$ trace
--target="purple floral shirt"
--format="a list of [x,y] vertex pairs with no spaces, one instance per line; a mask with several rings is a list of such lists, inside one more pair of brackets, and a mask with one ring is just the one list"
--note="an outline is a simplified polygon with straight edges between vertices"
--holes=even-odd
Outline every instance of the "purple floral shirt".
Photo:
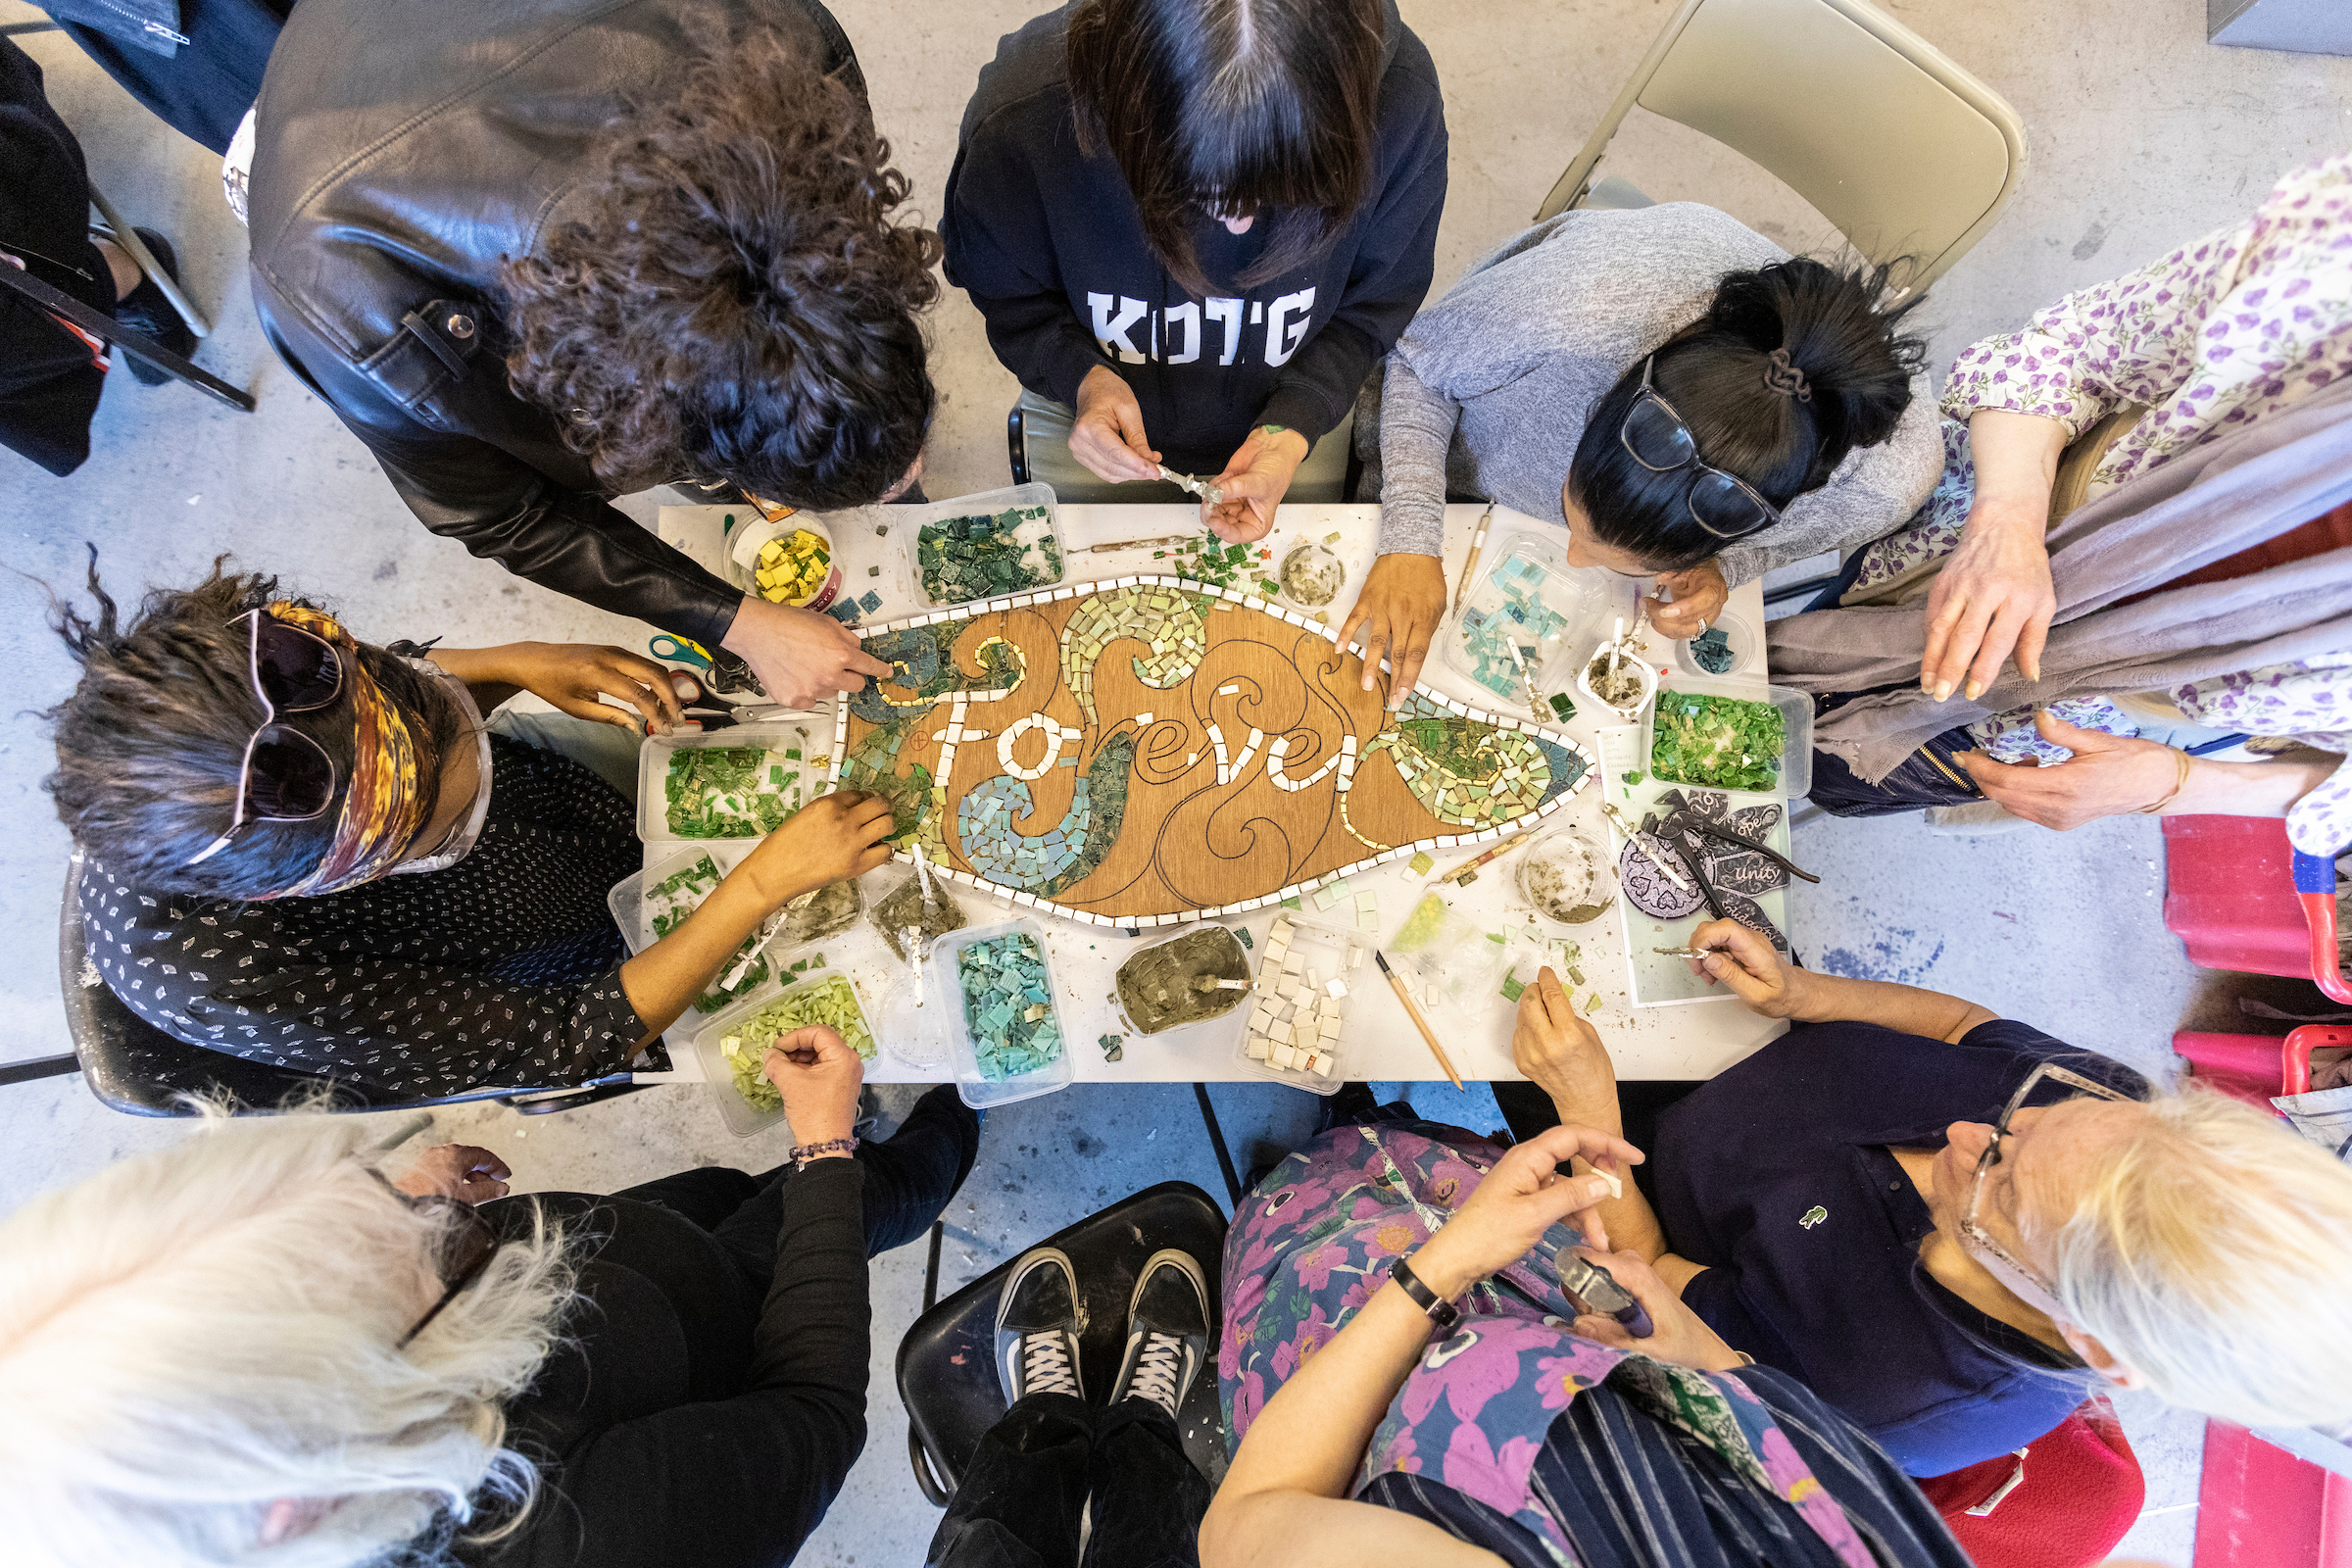
[[[1811,1473],[1760,1400],[1739,1379],[1700,1373],[1576,1337],[1550,1259],[1581,1240],[1572,1228],[1556,1225],[1528,1255],[1465,1297],[1454,1333],[1432,1342],[1391,1404],[1366,1450],[1355,1489],[1393,1471],[1439,1481],[1526,1527],[1563,1566],[1576,1563],[1565,1534],[1529,1481],[1555,1416],[1582,1391],[1618,1372],[1618,1386],[1648,1413],[1704,1443],[1753,1485],[1784,1501],[1850,1568],[1871,1568],[1875,1560],[1838,1503]],[[1226,1301],[1218,1367],[1227,1429],[1236,1449],[1268,1397],[1386,1282],[1392,1259],[1413,1251],[1474,1190],[1502,1151],[1465,1135],[1457,1147],[1395,1126],[1336,1128],[1291,1155],[1245,1200],[1229,1233],[1224,1255]]]
[[[1869,547],[1855,588],[1867,592],[1952,553],[1973,503],[1975,477],[1965,420],[1980,409],[2001,410],[2056,418],[2071,441],[2112,411],[2134,404],[2147,410],[2109,449],[2092,477],[2092,494],[2153,470],[2183,449],[2271,416],[2352,371],[2352,153],[2289,173],[2246,221],[2214,233],[2126,276],[2073,293],[2035,315],[2022,330],[1977,342],[1955,360],[1941,402],[1946,462],[1942,478],[1911,525]],[[2189,720],[2261,737],[2276,751],[2290,742],[2329,752],[2352,752],[2352,657],[2246,671],[2168,693]],[[2352,760],[2288,813],[2289,838],[2309,854],[2334,854],[2352,845]],[[2037,738],[2030,709],[1972,725],[1972,734],[1996,760],[2059,761],[2072,755]],[[2116,704],[2095,696],[2056,704],[2060,716],[2080,726],[2132,736],[2136,725]]]

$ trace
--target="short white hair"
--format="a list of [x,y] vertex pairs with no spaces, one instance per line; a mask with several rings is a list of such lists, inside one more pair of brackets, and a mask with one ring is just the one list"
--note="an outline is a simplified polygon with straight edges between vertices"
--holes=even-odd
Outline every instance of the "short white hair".
[[[314,1109],[211,1123],[170,1150],[123,1162],[74,1188],[36,1199],[0,1225],[0,1459],[15,1564],[83,1568],[252,1565],[345,1568],[417,1542],[412,1561],[433,1562],[460,1531],[499,1535],[517,1525],[536,1493],[534,1466],[506,1446],[505,1403],[525,1388],[556,1339],[571,1280],[561,1234],[546,1222],[500,1249],[481,1280],[458,1296],[406,1351],[394,1348],[440,1291],[433,1265],[450,1216],[413,1209],[370,1171],[363,1126]],[[318,1521],[265,1546],[264,1519],[278,1498],[320,1509]]]
[[2185,1091],[2138,1104],[2140,1123],[2101,1160],[2071,1220],[2047,1238],[2059,1301],[2069,1318],[2143,1378],[2168,1402],[2245,1426],[2317,1425],[2352,1417],[2352,1170],[2262,1110],[2192,1084]]

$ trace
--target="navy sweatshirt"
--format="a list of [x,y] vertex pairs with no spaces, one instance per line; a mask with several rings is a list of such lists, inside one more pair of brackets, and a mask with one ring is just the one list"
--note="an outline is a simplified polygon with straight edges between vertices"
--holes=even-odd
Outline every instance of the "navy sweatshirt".
[[1110,366],[1137,394],[1150,443],[1180,470],[1218,473],[1256,424],[1280,423],[1316,440],[1342,421],[1362,384],[1411,319],[1432,282],[1435,240],[1446,188],[1447,141],[1438,77],[1428,52],[1388,0],[1373,191],[1353,220],[1321,258],[1244,292],[1230,282],[1263,254],[1271,224],[1261,220],[1241,237],[1203,217],[1193,233],[1210,298],[1189,296],[1152,255],[1125,181],[1105,149],[1081,157],[1066,72],[1066,9],[1038,18],[1002,40],[966,110],[941,222],[949,280],[971,294],[1000,360],[1034,393],[1074,406],[1079,384],[1096,365]]

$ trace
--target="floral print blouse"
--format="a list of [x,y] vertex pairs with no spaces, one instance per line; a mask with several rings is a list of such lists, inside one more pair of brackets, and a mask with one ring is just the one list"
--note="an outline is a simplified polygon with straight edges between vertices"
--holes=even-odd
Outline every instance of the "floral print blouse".
[[[2092,494],[2152,471],[2180,451],[2264,418],[2352,372],[2352,153],[2289,173],[2247,220],[2196,241],[2127,276],[2076,292],[2036,314],[2022,330],[1983,340],[1958,356],[1941,400],[1946,460],[1943,478],[1911,525],[1868,548],[1856,589],[1882,585],[1956,549],[1975,493],[1966,420],[1978,410],[2003,410],[2058,419],[2071,440],[2119,408],[2136,404],[2147,412],[2110,447],[2092,477]],[[2328,752],[2352,751],[2352,657],[2250,670],[2167,693],[2190,721],[2257,736],[2272,751],[2290,741]],[[2329,783],[2307,795],[2288,814],[2289,838],[2306,853],[2332,855],[2352,847],[2352,760]],[[1996,760],[2058,761],[2071,754],[2038,740],[2029,710],[1973,725],[1974,738]],[[2077,698],[2055,705],[2061,717],[2082,726],[2131,736],[2138,727],[2125,710],[2102,698]]]
[[[1367,1448],[1354,1492],[1398,1471],[1440,1482],[1524,1527],[1563,1566],[1576,1560],[1567,1537],[1530,1482],[1556,1414],[1606,1377],[1651,1416],[1711,1449],[1749,1486],[1784,1502],[1841,1564],[1870,1568],[1875,1559],[1840,1505],[1812,1474],[1763,1402],[1737,1377],[1701,1373],[1578,1338],[1568,1327],[1577,1313],[1559,1290],[1551,1258],[1581,1241],[1576,1230],[1557,1225],[1519,1262],[1464,1297],[1455,1332],[1432,1342],[1393,1401]],[[1228,1236],[1224,1257],[1226,1303],[1217,1370],[1229,1441],[1237,1448],[1268,1397],[1386,1282],[1390,1263],[1419,1247],[1474,1190],[1502,1151],[1464,1135],[1458,1147],[1394,1124],[1339,1127],[1293,1153],[1246,1198]]]

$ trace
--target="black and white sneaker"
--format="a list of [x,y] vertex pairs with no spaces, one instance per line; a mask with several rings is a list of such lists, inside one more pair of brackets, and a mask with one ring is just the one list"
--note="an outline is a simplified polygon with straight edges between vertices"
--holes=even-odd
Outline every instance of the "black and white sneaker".
[[1054,1248],[1037,1248],[1018,1257],[1001,1292],[995,1330],[996,1370],[1008,1407],[1030,1394],[1054,1393],[1084,1398],[1079,1366],[1079,1349],[1082,1327],[1074,1266],[1066,1254]]
[[1166,1249],[1149,1258],[1131,1298],[1129,1331],[1111,1400],[1142,1397],[1160,1405],[1173,1419],[1204,1364],[1209,1345],[1208,1292],[1201,1267],[1187,1251]]

